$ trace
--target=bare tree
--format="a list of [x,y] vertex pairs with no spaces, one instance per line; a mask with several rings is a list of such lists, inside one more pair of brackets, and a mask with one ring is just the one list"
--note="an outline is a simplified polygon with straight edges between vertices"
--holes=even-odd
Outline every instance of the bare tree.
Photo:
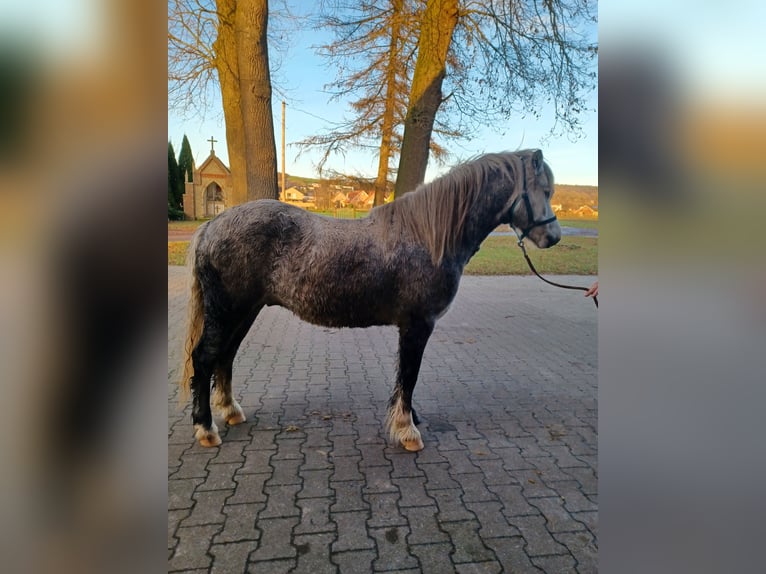
[[277,183],[276,156],[271,109],[271,75],[267,37],[269,8],[268,0],[168,0],[168,55],[169,105],[175,109],[204,114],[216,85],[220,89],[234,192],[231,203],[236,204],[259,198],[276,198],[278,194]]
[[391,172],[391,161],[398,152],[401,139],[400,125],[406,111],[406,97],[411,70],[408,65],[414,52],[413,27],[417,21],[414,0],[358,1],[330,0],[323,2],[316,25],[334,30],[334,41],[318,47],[318,52],[337,68],[336,79],[325,86],[333,93],[332,100],[354,99],[349,103],[354,117],[339,124],[328,131],[298,142],[302,148],[317,147],[325,148],[318,166],[321,172],[331,154],[342,154],[351,148],[365,148],[378,150],[378,167],[375,188],[375,205],[382,204]]
[[[466,132],[476,125],[490,125],[517,113],[539,114],[542,103],[553,105],[555,120],[551,133],[560,128],[576,137],[579,132],[579,119],[586,106],[585,99],[595,86],[596,74],[593,64],[597,51],[595,42],[582,31],[584,26],[596,23],[595,2],[587,0],[428,0],[422,19],[415,70],[412,82],[395,192],[397,196],[413,190],[424,178],[428,160],[428,143],[438,112],[444,112],[456,132]],[[449,95],[443,96],[442,87],[446,87]]]
[[268,0],[236,0],[235,33],[239,71],[239,92],[245,143],[244,150],[246,159],[248,163],[247,180],[248,199],[268,198],[277,199],[278,195],[276,149],[271,101],[272,92],[269,65],[267,36],[268,20]]
[[438,109],[442,102],[442,84],[446,74],[447,57],[453,33],[458,21],[458,0],[428,0],[422,18],[418,43],[418,54],[410,91],[409,103],[405,122],[403,139],[395,189],[396,197],[413,190],[418,184],[423,182],[427,165],[431,137]]

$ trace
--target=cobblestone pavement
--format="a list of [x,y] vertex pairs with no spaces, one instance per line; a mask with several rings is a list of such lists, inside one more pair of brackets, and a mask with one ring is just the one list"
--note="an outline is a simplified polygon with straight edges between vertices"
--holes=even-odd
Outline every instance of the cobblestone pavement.
[[[332,572],[595,572],[597,568],[597,397],[596,308],[579,293],[549,286],[532,277],[464,277],[452,307],[438,323],[426,350],[414,400],[426,449],[414,454],[386,442],[384,427],[386,403],[393,384],[397,346],[396,328],[326,329],[305,324],[280,307],[264,309],[245,340],[234,366],[234,392],[248,416],[248,422],[229,429],[219,421],[223,445],[205,450],[194,442],[189,405],[178,408],[175,382],[180,365],[186,299],[184,269],[169,266],[168,567],[170,571],[227,573]],[[576,284],[590,285],[591,277],[567,277]]]

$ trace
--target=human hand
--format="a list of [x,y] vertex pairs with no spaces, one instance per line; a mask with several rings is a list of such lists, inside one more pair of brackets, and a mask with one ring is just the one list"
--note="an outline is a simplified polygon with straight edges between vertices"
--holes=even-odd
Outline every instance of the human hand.
[[597,297],[598,295],[598,281],[597,279],[592,285],[585,293],[585,297]]

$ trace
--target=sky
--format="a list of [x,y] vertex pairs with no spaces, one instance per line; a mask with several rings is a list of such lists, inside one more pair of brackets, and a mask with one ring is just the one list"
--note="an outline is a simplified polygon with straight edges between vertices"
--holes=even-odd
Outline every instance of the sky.
[[[285,129],[286,151],[286,170],[288,174],[307,177],[319,177],[316,167],[322,152],[318,149],[301,151],[294,143],[310,136],[323,132],[350,116],[348,102],[334,102],[324,86],[335,78],[335,72],[315,51],[313,47],[332,40],[331,34],[324,30],[313,29],[290,34],[289,50],[283,55],[280,69],[271,79],[280,86],[282,94],[274,93],[272,103],[278,164],[281,171],[281,134],[282,100],[286,100]],[[582,135],[575,141],[565,135],[547,138],[554,122],[552,113],[544,110],[540,118],[509,117],[506,122],[479,130],[472,138],[449,142],[447,147],[452,155],[443,166],[430,159],[425,181],[433,180],[461,161],[482,153],[529,148],[541,148],[559,184],[598,185],[598,146],[597,91],[589,99],[589,113],[582,115]],[[206,114],[184,117],[173,110],[168,111],[168,137],[178,154],[184,134],[188,137],[197,166],[206,159],[210,151],[210,137],[215,138],[215,154],[228,164],[228,156],[225,143],[225,128],[219,94],[213,90]],[[325,168],[351,175],[374,177],[377,172],[377,154],[364,151],[332,156]]]

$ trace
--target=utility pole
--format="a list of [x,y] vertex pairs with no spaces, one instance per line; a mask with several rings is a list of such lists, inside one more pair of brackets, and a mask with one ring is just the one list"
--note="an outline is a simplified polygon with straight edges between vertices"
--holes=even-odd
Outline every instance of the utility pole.
[[286,104],[284,100],[282,102],[282,130],[281,134],[282,138],[281,158],[282,168],[281,176],[282,200],[284,201],[286,200],[285,177],[286,172],[285,169],[285,112]]

